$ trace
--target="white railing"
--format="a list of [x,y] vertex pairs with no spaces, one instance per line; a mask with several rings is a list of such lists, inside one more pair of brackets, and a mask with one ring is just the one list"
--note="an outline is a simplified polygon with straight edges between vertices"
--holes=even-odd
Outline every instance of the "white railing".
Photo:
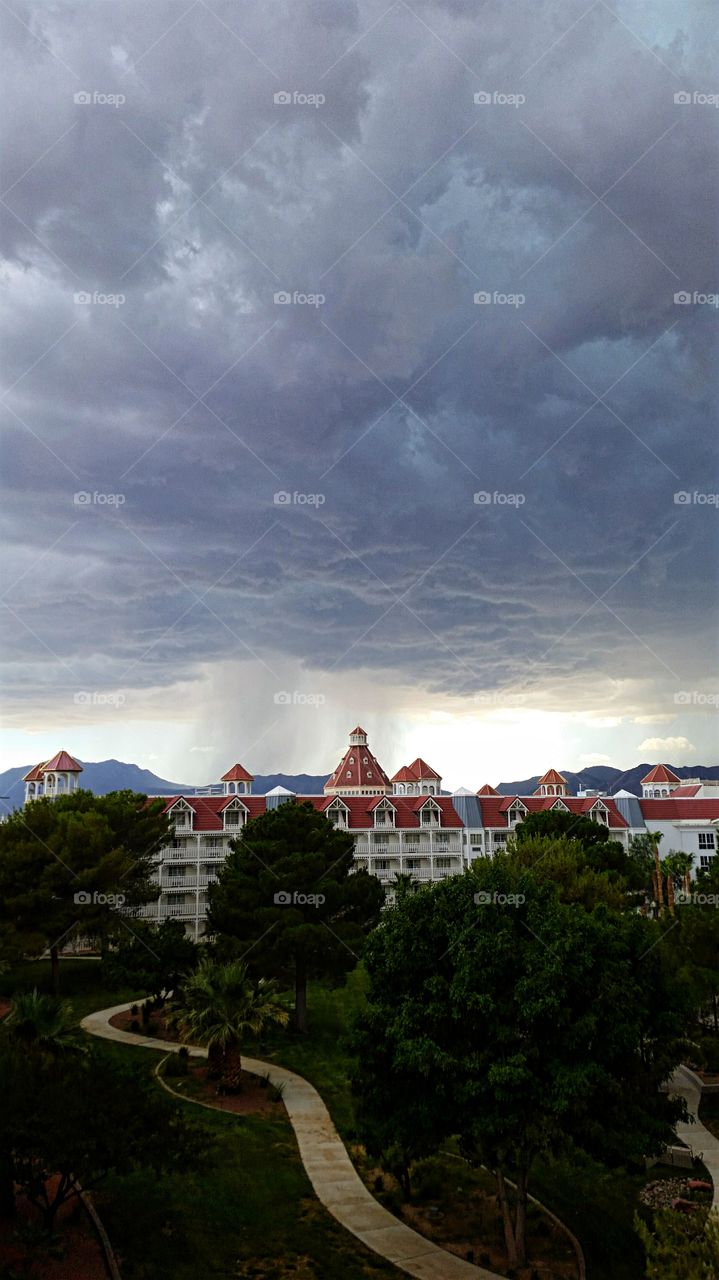
[[212,875],[200,874],[199,876],[195,875],[179,877],[163,876],[159,882],[160,888],[164,891],[170,891],[181,892],[187,889],[193,889],[199,887],[205,887],[216,882],[216,877]]

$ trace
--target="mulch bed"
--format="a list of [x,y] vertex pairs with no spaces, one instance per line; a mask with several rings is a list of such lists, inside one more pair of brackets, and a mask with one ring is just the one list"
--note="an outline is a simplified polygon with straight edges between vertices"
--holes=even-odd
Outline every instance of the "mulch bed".
[[[158,1011],[153,1011],[150,1016],[149,1026],[143,1025],[140,1013],[133,1014],[129,1010],[113,1015],[110,1019],[110,1025],[117,1029],[138,1034],[142,1036],[147,1036],[151,1035],[159,1039],[179,1042],[179,1037],[176,1031],[167,1027],[162,1012]],[[132,1023],[137,1023],[137,1027],[132,1027]],[[138,1001],[138,1010],[141,1005]]]
[[[364,1181],[374,1195],[411,1228],[457,1257],[503,1274],[506,1269],[506,1254],[500,1213],[495,1192],[468,1185],[461,1187],[461,1174],[456,1174],[459,1185],[453,1193],[446,1190],[428,1203],[402,1203],[397,1213],[397,1204],[383,1196],[379,1183],[380,1177],[385,1192],[398,1193],[398,1185],[388,1173],[378,1168],[360,1167]],[[528,1265],[515,1271],[516,1280],[533,1280],[534,1275],[544,1280],[576,1280],[578,1271],[575,1252],[564,1232],[549,1219],[543,1216],[539,1228],[541,1239],[536,1230],[528,1229]],[[353,1152],[362,1161],[363,1149],[355,1146]]]
[[0,1275],[11,1275],[23,1280],[108,1280],[103,1250],[92,1225],[78,1198],[74,1198],[60,1208],[56,1217],[55,1239],[48,1245],[39,1239],[41,1216],[38,1210],[19,1194],[16,1201],[17,1209],[15,1221],[0,1217]]
[[270,1086],[260,1077],[241,1071],[241,1092],[230,1094],[218,1093],[218,1082],[207,1080],[207,1063],[197,1064],[191,1060],[187,1076],[166,1076],[166,1082],[171,1088],[189,1099],[206,1103],[224,1112],[240,1115],[276,1115],[284,1112],[284,1104],[277,1099]]

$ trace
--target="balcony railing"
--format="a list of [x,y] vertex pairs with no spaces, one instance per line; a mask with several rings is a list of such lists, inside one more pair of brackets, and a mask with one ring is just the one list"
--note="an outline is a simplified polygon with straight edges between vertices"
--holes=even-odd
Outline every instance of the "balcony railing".
[[198,887],[205,887],[216,882],[216,876],[204,874],[194,875],[178,877],[168,876],[162,876],[159,882],[159,887],[164,891],[170,891],[181,892],[187,889],[194,889]]

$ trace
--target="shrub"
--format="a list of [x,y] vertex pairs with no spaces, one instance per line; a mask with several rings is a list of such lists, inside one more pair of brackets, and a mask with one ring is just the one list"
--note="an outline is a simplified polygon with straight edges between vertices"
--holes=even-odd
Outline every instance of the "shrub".
[[171,1054],[164,1066],[164,1074],[173,1077],[187,1076],[189,1068],[189,1052],[187,1048],[183,1046],[176,1054]]
[[130,1023],[129,1028],[130,1031],[136,1034],[140,1033],[140,1025],[137,1019],[133,1019]]
[[135,1002],[130,1008],[130,1012],[133,1018],[137,1017],[139,1010],[138,1006]]

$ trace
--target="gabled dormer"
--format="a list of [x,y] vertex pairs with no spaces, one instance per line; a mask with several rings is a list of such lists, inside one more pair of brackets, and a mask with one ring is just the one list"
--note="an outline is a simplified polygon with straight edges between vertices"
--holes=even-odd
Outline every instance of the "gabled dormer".
[[338,797],[334,797],[330,803],[324,810],[326,818],[336,827],[345,830],[349,829],[350,821],[350,811],[348,806]]
[[173,822],[176,832],[191,832],[193,828],[194,812],[192,808],[184,798],[180,797],[173,803],[167,811],[168,818]]
[[437,827],[441,825],[442,810],[435,800],[428,798],[418,808],[418,813],[420,826],[426,828]]
[[248,809],[236,795],[226,804],[222,810],[223,824],[225,830],[233,831],[241,829],[247,820],[248,816]]
[[561,799],[557,799],[554,803],[549,806],[549,810],[554,811],[570,812],[569,807]]
[[396,824],[396,811],[394,805],[385,797],[381,797],[374,805],[370,806],[370,810],[373,814],[374,824],[375,828],[394,827]]
[[521,800],[515,798],[512,802],[507,812],[508,824],[510,827],[514,827],[520,822],[524,820],[528,812],[527,808]]
[[596,799],[592,805],[588,808],[588,816],[593,820],[609,826],[609,811],[605,803],[600,799]]

